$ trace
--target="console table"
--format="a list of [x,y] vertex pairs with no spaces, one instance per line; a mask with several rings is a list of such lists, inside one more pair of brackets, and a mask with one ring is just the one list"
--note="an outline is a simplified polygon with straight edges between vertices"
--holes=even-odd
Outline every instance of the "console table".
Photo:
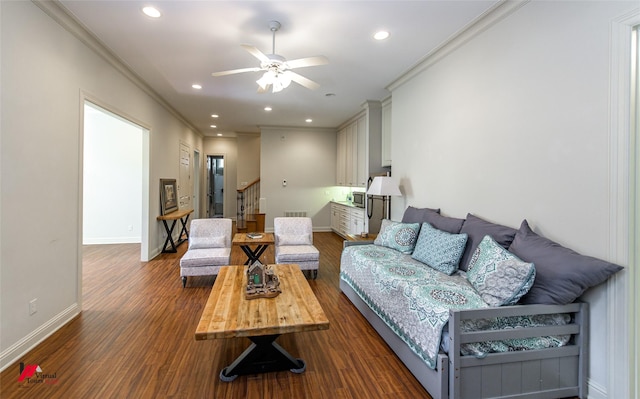
[[[157,219],[162,221],[167,235],[162,251],[164,253],[173,253],[177,252],[177,246],[188,239],[189,237],[188,231],[186,227],[190,214],[193,213],[193,209],[188,210],[178,210],[165,215],[158,216]],[[173,237],[173,230],[178,220],[180,220],[182,227],[177,242],[174,242]],[[170,228],[167,221],[172,221]],[[166,248],[170,243],[170,249]],[[183,233],[185,237],[183,239]]]

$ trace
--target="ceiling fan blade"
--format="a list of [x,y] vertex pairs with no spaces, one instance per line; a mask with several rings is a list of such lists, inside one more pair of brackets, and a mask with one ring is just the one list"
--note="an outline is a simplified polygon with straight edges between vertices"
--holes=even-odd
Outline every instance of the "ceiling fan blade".
[[317,56],[313,57],[310,57],[292,60],[285,62],[290,69],[306,67],[329,64],[329,62],[327,58],[323,56]]
[[317,83],[303,76],[291,71],[286,71],[287,75],[291,78],[291,80],[311,90],[315,90],[321,86]]
[[258,59],[263,63],[267,63],[270,61],[268,57],[258,49],[252,45],[242,44],[241,47],[242,47],[251,54]]
[[212,73],[212,76],[216,77],[240,73],[260,71],[262,69],[258,67],[252,67],[250,68],[246,68],[216,72]]

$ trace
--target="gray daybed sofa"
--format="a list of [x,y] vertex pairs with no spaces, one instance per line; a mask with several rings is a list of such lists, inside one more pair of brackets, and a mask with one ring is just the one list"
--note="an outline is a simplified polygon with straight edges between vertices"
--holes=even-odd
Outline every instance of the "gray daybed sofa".
[[439,210],[408,207],[401,222],[384,221],[376,242],[345,242],[341,260],[340,288],[387,343],[434,399],[459,398],[539,398],[586,397],[586,377],[588,357],[588,304],[575,301],[585,290],[604,281],[622,267],[598,259],[583,256],[535,234],[524,220],[519,230],[491,223],[470,214],[464,220],[440,216]]

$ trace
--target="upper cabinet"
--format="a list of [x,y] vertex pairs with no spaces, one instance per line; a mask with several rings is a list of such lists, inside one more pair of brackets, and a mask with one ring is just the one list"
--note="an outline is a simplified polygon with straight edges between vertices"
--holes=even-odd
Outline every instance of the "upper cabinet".
[[368,101],[363,104],[364,111],[354,117],[340,127],[337,134],[337,165],[336,179],[337,185],[342,186],[366,188],[369,176],[383,171],[382,167],[381,156],[382,107],[380,101]]
[[341,186],[358,187],[366,187],[366,172],[366,122],[364,114],[339,129],[338,134],[337,159],[337,184]]
[[381,167],[391,167],[392,163],[391,154],[391,143],[392,109],[392,104],[391,97],[389,97],[382,102],[382,137],[381,150],[382,160]]

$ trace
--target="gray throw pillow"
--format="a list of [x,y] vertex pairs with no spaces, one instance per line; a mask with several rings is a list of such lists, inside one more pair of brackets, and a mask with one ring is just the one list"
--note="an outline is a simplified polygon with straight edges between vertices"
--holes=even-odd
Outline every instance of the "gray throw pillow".
[[536,279],[528,293],[521,298],[520,303],[525,304],[567,304],[573,302],[589,288],[600,284],[607,280],[610,276],[623,269],[624,267],[595,258],[582,255],[557,243],[538,235],[531,230],[526,220],[524,220],[508,250],[524,261],[534,263],[536,270]]
[[439,214],[441,209],[423,208],[417,208],[412,206],[408,206],[403,215],[401,222],[404,223],[419,223],[421,224],[426,221],[427,215],[430,213],[434,213]]
[[495,242],[505,249],[507,249],[514,239],[517,230],[513,228],[501,225],[484,220],[471,214],[467,214],[467,217],[459,233],[466,233],[468,237],[466,248],[460,262],[459,269],[467,271],[469,263],[477,247],[486,235],[491,236]]
[[421,217],[419,221],[416,220],[411,222],[423,224],[422,223],[426,222],[430,224],[430,225],[439,230],[445,231],[449,233],[455,234],[459,234],[465,220],[451,217],[442,216],[439,212],[429,211],[423,211]]

